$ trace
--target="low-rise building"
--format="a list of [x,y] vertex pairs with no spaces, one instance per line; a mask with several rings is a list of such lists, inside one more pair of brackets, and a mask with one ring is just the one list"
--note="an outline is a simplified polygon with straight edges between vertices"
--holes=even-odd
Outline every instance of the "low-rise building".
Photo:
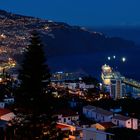
[[134,130],[138,129],[138,119],[124,116],[119,114],[118,114],[114,115],[114,117],[112,119],[112,123],[120,127],[124,127],[132,129],[136,129]]
[[88,106],[90,105],[83,107],[83,113],[87,118],[92,119],[98,122],[110,122],[113,116],[113,113],[110,111],[104,110],[104,109],[93,106]]
[[96,109],[96,107],[89,105],[88,106],[84,106],[83,109],[83,113],[85,116],[86,117],[90,119],[91,119],[95,118],[93,116],[93,111],[97,110]]
[[81,140],[113,140],[114,135],[110,133],[105,133],[107,132],[97,130],[94,128],[85,128],[87,129],[83,129],[83,139]]
[[58,117],[58,123],[63,123],[73,125],[77,123],[78,123],[79,119],[79,115],[78,112],[73,111],[68,109],[64,110],[60,110],[56,112],[58,113],[54,113],[56,114],[54,115]]

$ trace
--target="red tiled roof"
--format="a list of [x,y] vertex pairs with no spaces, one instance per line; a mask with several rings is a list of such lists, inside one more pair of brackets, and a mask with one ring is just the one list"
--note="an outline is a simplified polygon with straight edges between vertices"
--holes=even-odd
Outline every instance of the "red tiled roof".
[[100,122],[102,123],[97,123],[101,125],[102,125],[105,129],[110,128],[114,126],[116,126],[111,122]]
[[0,117],[11,112],[13,112],[8,109],[0,109]]
[[70,127],[65,125],[59,124],[57,124],[56,127],[57,128],[61,129]]

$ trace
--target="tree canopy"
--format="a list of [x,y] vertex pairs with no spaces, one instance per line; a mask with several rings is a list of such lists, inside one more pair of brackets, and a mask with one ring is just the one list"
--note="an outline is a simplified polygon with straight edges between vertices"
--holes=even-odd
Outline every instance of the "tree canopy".
[[46,63],[47,61],[44,52],[44,48],[43,44],[42,44],[38,33],[37,32],[33,32],[31,36],[30,44],[27,48],[25,53],[23,63],[22,61],[21,67],[19,71],[19,78],[21,83],[20,88],[17,98],[18,103],[22,104],[24,106],[34,106],[39,103],[41,95],[44,93],[50,81],[50,71],[48,66]]

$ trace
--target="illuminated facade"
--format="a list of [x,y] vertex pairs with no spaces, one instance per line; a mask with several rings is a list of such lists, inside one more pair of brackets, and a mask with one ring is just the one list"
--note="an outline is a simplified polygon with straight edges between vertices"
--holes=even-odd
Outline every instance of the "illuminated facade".
[[75,73],[61,72],[57,72],[53,74],[52,73],[51,81],[57,81],[55,82],[59,81],[57,82],[69,80],[74,80],[79,78],[79,74]]
[[110,94],[113,99],[119,99],[125,96],[125,88],[126,90],[125,85],[122,81],[122,79],[112,79],[111,82],[110,90]]
[[105,65],[102,66],[102,72],[101,77],[103,81],[103,84],[106,85],[106,86],[111,84],[112,72],[112,71],[111,67],[105,64]]
[[123,82],[124,76],[123,78],[119,72],[115,72],[111,70],[113,69],[108,65],[107,66],[106,64],[102,66],[102,72],[101,76],[103,83],[104,87],[106,87],[107,91],[110,92],[110,96],[114,99],[118,99],[122,98],[125,94],[125,84]]

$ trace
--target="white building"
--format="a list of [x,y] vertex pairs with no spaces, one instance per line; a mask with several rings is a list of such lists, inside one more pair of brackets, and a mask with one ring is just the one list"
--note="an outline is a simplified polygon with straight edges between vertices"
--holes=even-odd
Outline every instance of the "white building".
[[124,78],[119,72],[113,71],[111,67],[107,65],[103,65],[102,67],[102,71],[101,76],[103,82],[103,86],[106,87],[106,91],[109,92],[110,92],[110,96],[114,99],[119,99],[123,97],[124,97],[124,96],[126,92],[126,88],[124,83],[123,82]]
[[96,87],[92,84],[87,84],[83,82],[76,82],[78,83],[75,82],[73,83],[65,83],[65,87],[69,87],[67,88],[74,90],[78,88],[81,89],[90,89]]
[[115,78],[117,79],[112,79],[111,81],[110,90],[110,94],[113,99],[119,99],[125,96],[125,84],[123,83],[121,78]]
[[3,101],[8,104],[13,104],[15,100],[13,99],[15,98],[5,98]]
[[83,113],[87,118],[92,119],[98,122],[110,122],[113,116],[113,113],[109,111],[105,110],[104,109],[93,106],[88,105],[88,106],[83,107]]
[[99,131],[94,128],[85,128],[87,129],[83,129],[83,139],[81,140],[113,140],[114,135],[110,133],[102,132],[104,131]]
[[92,119],[94,118],[93,111],[97,110],[96,109],[96,107],[89,105],[88,106],[84,106],[83,109],[83,113],[87,118]]
[[123,127],[132,129],[136,129],[134,130],[138,129],[138,119],[124,116],[119,114],[113,114],[113,112],[105,110],[101,108],[96,107],[89,105],[84,107],[83,108],[83,113],[87,118],[92,119],[98,122],[111,122],[115,125],[119,127]]
[[79,83],[79,88],[82,89],[91,89],[95,87],[93,84],[87,84],[83,82],[84,83]]
[[127,127],[125,128],[136,129],[134,130],[138,129],[138,119],[134,118],[127,117],[122,115],[116,114],[112,119],[112,123],[120,127]]
[[77,123],[79,120],[79,116],[78,112],[75,112],[71,110],[63,110],[59,111],[54,115],[58,117],[58,123],[61,123],[73,125]]

